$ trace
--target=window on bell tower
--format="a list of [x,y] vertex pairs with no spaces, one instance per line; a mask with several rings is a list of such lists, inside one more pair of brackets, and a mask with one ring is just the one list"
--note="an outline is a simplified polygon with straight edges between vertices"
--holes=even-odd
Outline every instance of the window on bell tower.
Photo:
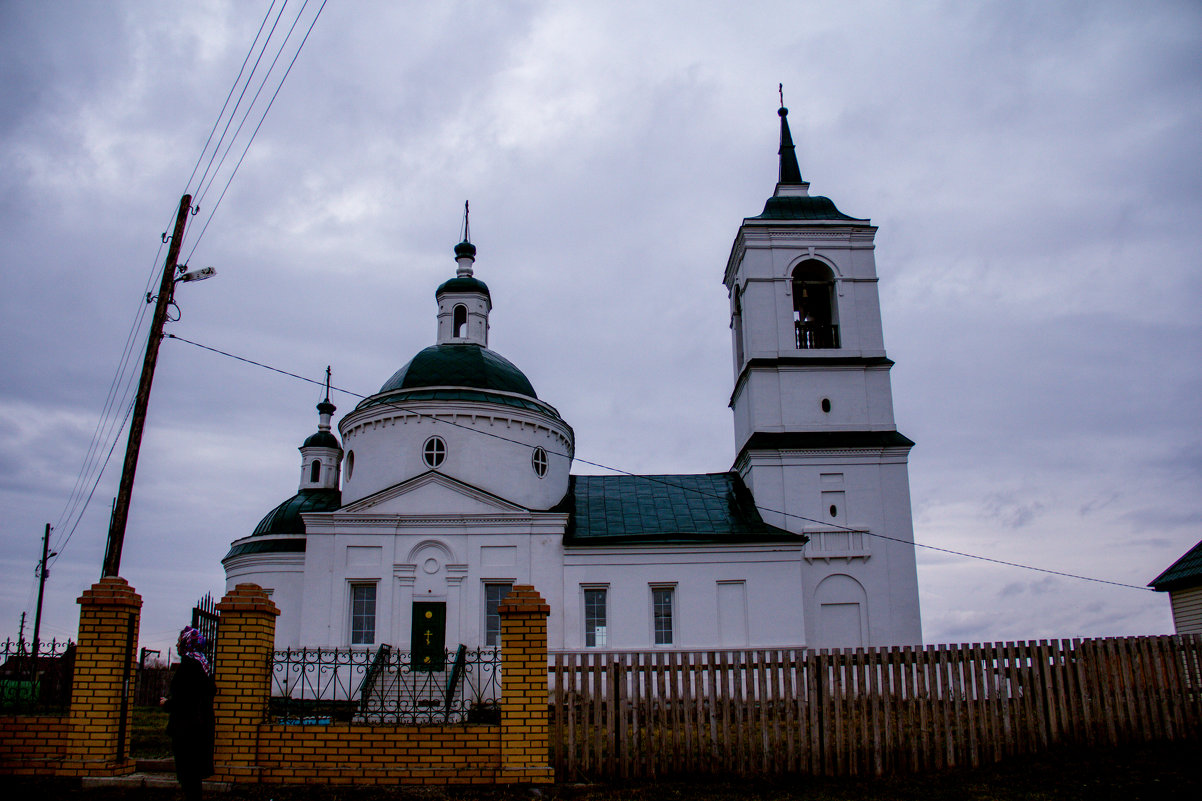
[[795,348],[800,349],[822,349],[839,347],[838,327],[835,323],[834,313],[834,275],[826,265],[816,260],[808,260],[801,263],[793,272],[792,280],[795,332]]
[[466,337],[467,333],[467,309],[465,305],[459,304],[453,308],[453,337],[458,339]]

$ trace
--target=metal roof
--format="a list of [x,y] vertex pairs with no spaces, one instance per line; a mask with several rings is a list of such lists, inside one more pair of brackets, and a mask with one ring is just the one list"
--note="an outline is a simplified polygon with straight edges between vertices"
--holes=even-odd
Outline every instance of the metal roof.
[[1148,585],[1158,591],[1166,591],[1196,586],[1202,583],[1202,540],[1182,556]]
[[254,530],[252,536],[271,534],[301,534],[306,532],[301,514],[307,512],[323,512],[338,509],[341,505],[341,494],[339,489],[310,488],[300,490],[296,495],[282,503],[266,515]]
[[864,223],[868,221],[848,216],[839,211],[829,198],[822,196],[787,195],[785,196],[774,196],[768,199],[761,214],[749,219],[774,220],[839,220]]
[[615,544],[713,543],[789,541],[798,542],[802,537],[763,522],[751,495],[736,472],[714,474],[589,476],[573,474],[565,505],[571,516],[565,536],[565,545],[600,546]]
[[448,343],[426,347],[391,377],[380,389],[380,393],[398,390],[435,387],[465,387],[483,390],[495,390],[538,398],[527,377],[517,367],[495,352],[474,343]]

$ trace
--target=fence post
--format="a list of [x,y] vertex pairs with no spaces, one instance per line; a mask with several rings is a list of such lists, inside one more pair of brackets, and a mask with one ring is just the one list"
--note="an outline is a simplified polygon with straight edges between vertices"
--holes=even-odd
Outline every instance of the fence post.
[[215,780],[239,782],[256,781],[258,777],[257,754],[257,729],[264,722],[269,699],[276,618],[280,612],[260,586],[244,582],[225,595],[216,607],[221,622],[216,651],[215,670],[216,695],[214,704],[215,724]]
[[554,771],[550,763],[548,712],[547,618],[550,608],[532,585],[515,585],[499,606],[502,628],[501,764],[498,780],[503,782],[548,783],[554,781]]
[[130,691],[133,674],[133,649],[136,645],[142,598],[120,577],[105,577],[84,592],[77,600],[81,607],[65,758],[58,771],[59,775],[85,777],[124,775],[135,771],[135,762],[129,756],[129,704],[123,702]]

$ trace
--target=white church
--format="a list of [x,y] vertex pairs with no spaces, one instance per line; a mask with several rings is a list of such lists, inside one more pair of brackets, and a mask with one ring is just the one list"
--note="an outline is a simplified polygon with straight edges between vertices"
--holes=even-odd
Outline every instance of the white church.
[[228,589],[248,580],[265,588],[279,609],[276,646],[411,646],[414,619],[433,620],[447,647],[497,645],[499,638],[498,604],[513,584],[533,584],[550,604],[549,647],[557,651],[869,646],[922,642],[907,467],[911,442],[894,426],[889,361],[884,348],[871,222],[844,215],[827,197],[811,196],[799,170],[784,108],[780,108],[779,182],[761,214],[742,220],[725,267],[732,336],[735,450],[731,471],[717,474],[573,476],[574,430],[516,366],[488,347],[491,300],[488,286],[474,275],[476,248],[467,238],[455,247],[456,273],[436,289],[437,337],[371,395],[333,425],[329,397],[318,405],[318,430],[302,443],[299,492],[272,510],[249,536],[235,540],[223,561]]

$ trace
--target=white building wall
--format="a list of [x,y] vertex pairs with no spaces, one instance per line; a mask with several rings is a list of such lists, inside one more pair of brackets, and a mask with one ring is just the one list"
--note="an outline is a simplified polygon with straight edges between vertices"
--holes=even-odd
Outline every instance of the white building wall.
[[[585,650],[584,618],[584,587],[607,588],[607,642],[602,650],[654,649],[652,588],[669,586],[675,589],[674,644],[660,647],[677,649],[798,647],[804,644],[805,618],[802,606],[801,547],[796,545],[706,546],[594,548],[570,548],[565,552],[562,579],[563,605],[552,608],[552,615],[562,615],[564,638],[551,644],[556,649]],[[729,605],[721,609],[723,597],[733,594],[742,600],[742,609]]]
[[1202,634],[1202,586],[1187,589],[1171,591],[1170,596],[1175,632],[1179,634]]

